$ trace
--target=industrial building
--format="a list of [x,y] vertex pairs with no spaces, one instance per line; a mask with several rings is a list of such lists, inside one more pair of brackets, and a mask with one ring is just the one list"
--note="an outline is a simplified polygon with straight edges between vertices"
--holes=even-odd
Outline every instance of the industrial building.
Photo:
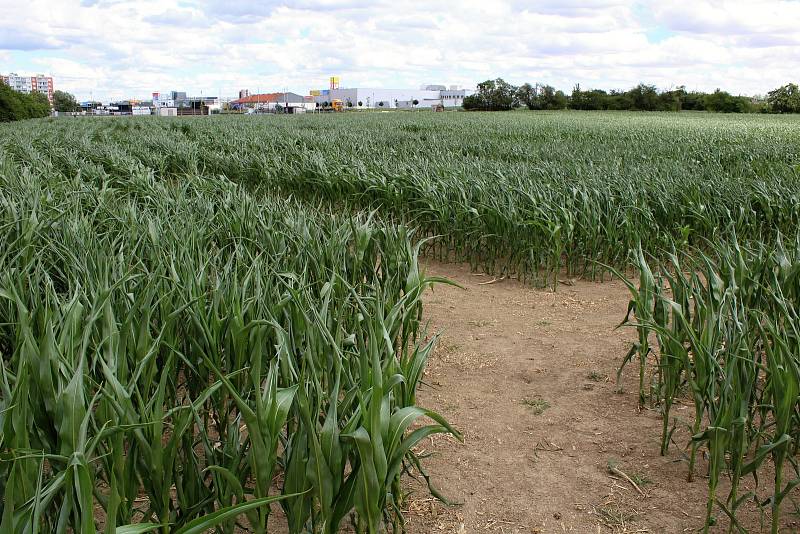
[[[187,92],[177,91],[171,91],[168,93],[152,92],[152,106],[154,114],[161,116],[182,115],[209,115],[215,110],[220,110],[221,106],[218,97],[192,96],[187,96]],[[163,109],[174,109],[176,112],[162,112]]]
[[0,75],[0,81],[8,85],[15,91],[28,94],[35,92],[46,94],[51,107],[53,103],[53,78],[41,74],[34,76],[20,76],[15,73],[11,73],[8,75]]
[[153,107],[159,108],[164,107],[191,108],[197,108],[203,106],[213,108],[219,104],[219,97],[193,96],[187,96],[187,92],[172,91],[168,93],[152,92],[152,101]]
[[350,88],[339,88],[339,77],[330,77],[330,89],[320,90],[311,90],[310,95],[320,107],[334,106],[334,102],[341,102],[343,108],[369,109],[412,109],[416,108],[429,109],[440,106],[446,107],[460,107],[465,96],[471,95],[473,91],[451,86],[449,90],[443,85],[426,85],[419,89]]
[[256,94],[250,95],[248,91],[242,89],[240,98],[230,102],[230,106],[234,109],[267,112],[275,112],[280,111],[288,113],[300,113],[312,110],[316,107],[315,103],[311,99],[295,93],[289,92],[278,93]]
[[79,104],[81,109],[79,113],[85,115],[121,115],[146,116],[150,115],[165,116],[176,116],[209,115],[221,108],[218,97],[187,97],[185,93],[173,91],[169,93],[152,92],[152,101],[146,101],[133,99],[111,102],[107,104],[93,101],[86,101]]

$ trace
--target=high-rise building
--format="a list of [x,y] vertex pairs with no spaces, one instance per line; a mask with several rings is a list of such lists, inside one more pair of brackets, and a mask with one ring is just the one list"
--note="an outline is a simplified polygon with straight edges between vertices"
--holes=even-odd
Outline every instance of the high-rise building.
[[39,92],[46,95],[51,105],[53,104],[53,78],[42,74],[34,76],[18,76],[15,72],[8,75],[0,75],[0,81],[7,84],[14,90],[23,93],[29,94],[33,92]]
[[242,99],[247,97],[250,96],[250,91],[247,89],[241,89],[239,92],[239,99]]

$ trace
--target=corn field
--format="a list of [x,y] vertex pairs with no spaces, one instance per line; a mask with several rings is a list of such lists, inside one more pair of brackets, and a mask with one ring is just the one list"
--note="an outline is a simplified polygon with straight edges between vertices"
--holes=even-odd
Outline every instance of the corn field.
[[[420,295],[434,280],[419,272],[416,242],[407,226],[375,223],[368,215],[341,216],[286,200],[250,193],[223,177],[191,172],[164,174],[126,156],[123,144],[96,141],[100,158],[89,161],[73,151],[65,137],[21,138],[47,131],[45,124],[34,124],[29,131],[4,129],[0,162],[0,351],[3,363],[0,378],[0,491],[4,497],[0,532],[159,532],[196,533],[208,530],[267,532],[270,514],[279,508],[290,532],[334,533],[347,523],[357,532],[402,531],[400,475],[409,470],[427,477],[413,447],[432,433],[458,434],[441,416],[416,405],[416,390],[435,341],[420,325]],[[91,123],[82,123],[81,135],[104,137]]]
[[[28,122],[0,127],[0,477],[1,532],[266,532],[278,521],[293,533],[403,532],[403,474],[419,476],[439,498],[414,447],[433,433],[460,435],[441,416],[417,405],[416,393],[437,337],[425,327],[420,295],[439,279],[425,276],[419,257],[468,262],[473,268],[556,290],[561,276],[601,280],[637,272],[626,322],[638,336],[623,365],[638,365],[640,403],[658,408],[663,417],[662,455],[675,440],[674,402],[689,402],[695,407],[687,458],[689,478],[699,470],[698,456],[707,455],[709,495],[706,530],[721,512],[737,530],[736,511],[748,499],[771,512],[775,531],[782,502],[800,480],[800,320],[800,121],[791,117],[548,112],[503,114],[345,114],[332,116],[86,119]],[[738,480],[770,471],[774,480],[754,493],[739,491]],[[717,495],[721,476],[731,477],[730,495]]]

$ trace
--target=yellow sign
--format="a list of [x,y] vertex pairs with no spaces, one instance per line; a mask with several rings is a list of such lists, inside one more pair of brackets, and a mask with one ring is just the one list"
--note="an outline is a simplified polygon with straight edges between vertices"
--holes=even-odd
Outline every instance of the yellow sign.
[[331,77],[330,78],[330,89],[338,89],[339,87],[339,77],[337,76],[333,76]]

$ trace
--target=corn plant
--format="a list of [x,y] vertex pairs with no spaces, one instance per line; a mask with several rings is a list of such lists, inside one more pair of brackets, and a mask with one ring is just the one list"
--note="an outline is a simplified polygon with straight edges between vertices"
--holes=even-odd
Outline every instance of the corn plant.
[[[708,496],[704,526],[706,532],[714,523],[717,508],[728,518],[731,531],[744,529],[736,517],[741,505],[757,495],[751,491],[740,495],[740,482],[744,476],[752,475],[757,488],[761,487],[758,475],[768,458],[775,470],[770,499],[754,501],[762,506],[769,505],[772,532],[779,532],[781,517],[781,503],[800,482],[800,471],[795,457],[800,429],[798,415],[800,396],[800,353],[797,349],[798,319],[797,281],[800,270],[800,235],[795,235],[792,247],[787,247],[781,235],[773,245],[755,244],[744,246],[736,240],[712,245],[713,256],[698,249],[681,261],[675,253],[659,270],[671,289],[670,294],[658,288],[656,298],[670,312],[637,317],[637,322],[630,322],[640,333],[654,333],[659,339],[659,359],[660,387],[652,390],[662,410],[663,425],[661,451],[665,455],[674,431],[667,431],[671,406],[682,385],[687,384],[696,414],[690,428],[689,479],[693,477],[699,449],[706,449],[708,463]],[[730,493],[724,499],[717,495],[719,482],[724,473],[731,479]],[[644,275],[644,290],[628,283],[634,295],[651,290],[650,275]],[[646,266],[639,262],[638,267],[644,271]]]

